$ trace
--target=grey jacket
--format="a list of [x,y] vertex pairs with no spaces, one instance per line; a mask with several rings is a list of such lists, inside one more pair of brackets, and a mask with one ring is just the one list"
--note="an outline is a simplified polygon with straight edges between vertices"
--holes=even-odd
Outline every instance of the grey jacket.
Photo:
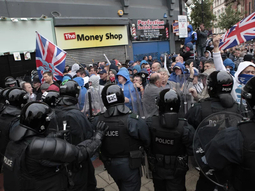
[[207,30],[201,31],[201,30],[197,32],[197,38],[198,36],[197,45],[202,47],[206,47],[206,45],[207,37],[209,33]]

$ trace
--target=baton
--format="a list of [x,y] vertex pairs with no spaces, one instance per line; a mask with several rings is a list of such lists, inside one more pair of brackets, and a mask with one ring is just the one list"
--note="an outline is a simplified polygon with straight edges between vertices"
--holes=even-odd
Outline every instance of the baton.
[[91,96],[91,92],[88,92],[89,108],[90,117],[92,117],[92,106],[91,101],[92,103]]

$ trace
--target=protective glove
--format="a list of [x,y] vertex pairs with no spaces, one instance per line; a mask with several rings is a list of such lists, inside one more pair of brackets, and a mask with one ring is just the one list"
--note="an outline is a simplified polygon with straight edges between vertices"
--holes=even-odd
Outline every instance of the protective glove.
[[81,150],[84,156],[87,154],[90,156],[88,157],[92,157],[96,151],[100,146],[101,145],[101,141],[103,138],[105,134],[109,127],[103,121],[99,121],[96,126],[96,131],[94,136],[90,139],[84,141],[79,144],[78,146],[81,147]]
[[94,134],[93,139],[95,139],[102,140],[106,132],[109,128],[110,127],[106,125],[104,121],[98,121],[97,125],[96,126],[95,136]]

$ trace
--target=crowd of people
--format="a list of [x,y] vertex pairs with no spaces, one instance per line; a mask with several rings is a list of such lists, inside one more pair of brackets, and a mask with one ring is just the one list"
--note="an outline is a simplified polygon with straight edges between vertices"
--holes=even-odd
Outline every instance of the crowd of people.
[[[152,174],[155,191],[168,191],[172,190],[185,191],[185,176],[188,170],[188,156],[193,155],[193,146],[194,133],[205,118],[220,111],[230,112],[243,116],[245,120],[236,127],[225,128],[207,145],[201,158],[206,157],[203,164],[217,171],[222,171],[231,164],[237,165],[231,171],[222,181],[235,190],[254,190],[252,178],[254,173],[253,150],[254,137],[248,134],[253,132],[254,120],[254,101],[255,61],[252,41],[224,51],[219,50],[220,36],[215,36],[210,41],[203,23],[195,32],[190,24],[188,27],[189,35],[185,40],[184,46],[180,50],[180,54],[162,55],[159,60],[155,59],[150,55],[144,56],[143,60],[120,62],[116,59],[85,65],[80,65],[76,63],[71,66],[66,65],[62,82],[54,81],[52,73],[48,71],[43,73],[43,84],[36,71],[31,73],[31,82],[19,82],[12,77],[6,77],[5,82],[5,88],[1,88],[0,99],[0,120],[2,124],[0,138],[1,156],[0,160],[1,169],[4,174],[4,191],[33,190],[72,190],[83,191],[105,190],[97,187],[93,166],[90,158],[99,156],[108,172],[112,177],[121,191],[139,191],[141,186],[141,165],[148,165],[147,178]],[[196,187],[196,191],[212,191],[225,189],[209,180],[202,168],[198,167],[200,174]],[[233,137],[227,135],[227,132],[237,138],[238,143],[233,143]],[[144,152],[149,156],[144,159]],[[238,132],[238,128],[245,129]]]

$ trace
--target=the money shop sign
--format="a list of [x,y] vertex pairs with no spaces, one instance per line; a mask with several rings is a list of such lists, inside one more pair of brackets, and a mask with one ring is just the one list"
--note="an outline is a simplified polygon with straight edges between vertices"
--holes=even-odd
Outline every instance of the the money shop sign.
[[128,39],[126,26],[90,26],[88,27],[56,27],[55,29],[56,33],[57,45],[63,49],[71,49],[82,48],[99,47],[109,46],[122,45],[127,45],[128,43]]

